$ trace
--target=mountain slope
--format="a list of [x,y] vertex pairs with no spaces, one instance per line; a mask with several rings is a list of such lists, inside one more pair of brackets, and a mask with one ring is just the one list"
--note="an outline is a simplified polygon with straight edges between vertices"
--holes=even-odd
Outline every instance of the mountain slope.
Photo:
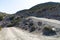
[[[13,27],[14,26],[14,27],[18,27],[23,29],[28,30],[31,32],[35,31],[37,29],[37,32],[40,32],[40,26],[39,27],[38,26],[34,25],[33,21],[30,19],[27,20],[25,18],[29,17],[29,16],[35,16],[35,17],[39,17],[39,18],[49,18],[49,19],[56,19],[56,20],[60,20],[60,3],[55,3],[55,2],[47,2],[47,3],[38,4],[38,5],[34,6],[31,8],[30,9],[25,9],[25,10],[18,11],[15,14],[12,14],[12,15],[7,15],[7,16],[4,16],[4,19],[2,21],[0,21],[0,26],[3,26],[3,27]],[[53,27],[48,25],[48,24],[45,22],[45,24],[43,25],[43,28],[46,23],[48,25],[49,28],[46,27],[47,29],[50,30],[50,32],[48,31],[49,33],[51,33],[55,35],[56,34],[56,31],[55,30],[52,30],[52,28],[49,27]],[[50,22],[52,25],[56,25],[54,23],[56,23],[57,21],[56,22],[53,22],[53,24]],[[37,25],[39,24],[39,25],[42,25],[40,22],[37,23]],[[34,20],[37,20],[33,18]],[[58,23],[60,22],[58,21]],[[60,30],[60,28],[58,30]],[[51,35],[51,34],[48,34]],[[49,20],[48,21],[49,22]],[[59,32],[60,33],[60,31]],[[43,19],[44,20],[44,19]],[[51,21],[51,20],[50,21]],[[54,21],[54,20],[53,21]],[[44,21],[43,22],[44,22]],[[58,24],[59,25],[59,24]],[[59,26],[58,26],[59,27]],[[60,34],[59,35],[60,35]]]
[[60,20],[60,3],[50,2],[46,2],[48,3],[37,4],[39,5],[33,6],[33,7],[29,9],[23,10],[16,12],[16,14],[24,17],[32,16],[41,17],[54,19]]
[[20,24],[26,17],[33,16],[45,18],[54,19],[60,20],[60,3],[54,2],[46,2],[48,3],[44,3],[36,5],[29,9],[25,9],[20,11],[18,11],[14,14],[6,16],[3,20],[2,23],[4,24],[1,26],[10,26],[8,27],[15,26],[19,26]]

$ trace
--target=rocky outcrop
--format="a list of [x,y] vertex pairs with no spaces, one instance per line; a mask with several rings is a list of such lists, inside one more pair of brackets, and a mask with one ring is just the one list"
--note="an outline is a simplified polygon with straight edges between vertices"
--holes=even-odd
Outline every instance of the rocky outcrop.
[[[55,24],[55,22],[51,22],[54,21],[54,20],[51,19],[45,19],[46,18],[28,17],[28,18],[26,18],[21,23],[19,27],[25,30],[28,30],[29,32],[37,32],[37,33],[42,33],[43,35],[46,35],[46,36],[54,36],[54,35],[59,35],[60,34],[60,31],[59,30],[60,30],[60,27],[59,26],[56,26],[54,25]],[[60,23],[59,24],[56,23],[56,25],[59,25]],[[50,23],[53,23],[50,25]],[[59,29],[59,30],[56,29]],[[51,20],[52,20],[52,21]],[[57,21],[56,21],[57,22]],[[60,21],[59,21],[60,22]],[[45,24],[44,24],[45,23]]]

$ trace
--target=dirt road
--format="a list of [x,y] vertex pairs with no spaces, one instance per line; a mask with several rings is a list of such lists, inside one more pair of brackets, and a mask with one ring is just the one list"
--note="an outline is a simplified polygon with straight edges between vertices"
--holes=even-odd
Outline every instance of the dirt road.
[[0,32],[0,40],[60,40],[60,38],[48,37],[39,35],[39,36],[32,34],[20,29],[13,27],[9,27],[11,28],[3,28]]

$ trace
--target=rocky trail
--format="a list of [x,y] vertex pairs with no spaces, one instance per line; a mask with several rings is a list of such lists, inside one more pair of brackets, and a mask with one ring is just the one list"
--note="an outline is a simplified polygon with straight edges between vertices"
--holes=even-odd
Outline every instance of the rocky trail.
[[40,35],[39,36],[37,35],[32,34],[26,31],[22,30],[18,28],[12,27],[8,27],[10,28],[3,28],[0,32],[0,40],[60,40],[60,38],[49,37]]

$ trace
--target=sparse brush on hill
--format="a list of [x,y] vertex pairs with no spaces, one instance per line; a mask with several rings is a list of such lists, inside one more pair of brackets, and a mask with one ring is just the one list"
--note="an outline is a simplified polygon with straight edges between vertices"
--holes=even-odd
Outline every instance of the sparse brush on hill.
[[[49,28],[52,26],[48,27],[50,26],[46,27],[42,28],[44,29],[40,28],[40,26],[43,24],[40,22],[38,22],[39,27],[37,27],[37,26],[32,23],[34,22],[30,20],[26,20],[27,17],[32,16],[38,17],[42,18],[40,17],[44,18],[53,19],[60,20],[60,3],[50,2],[46,2],[48,3],[44,3],[33,6],[32,8],[19,11],[18,11],[14,14],[10,14],[12,15],[0,12],[0,25],[1,25],[0,29],[1,31],[1,27],[14,27],[12,26],[17,27],[24,29],[25,30],[29,30],[29,32],[35,32],[37,29],[39,33],[41,29],[42,29],[42,34],[45,35],[49,36],[52,35],[56,35],[56,31],[52,30],[52,28]],[[59,30],[60,30],[60,29],[59,28]]]
[[[18,25],[15,23],[19,23],[25,18],[31,16],[41,17],[45,18],[54,19],[60,20],[60,3],[55,2],[57,3],[53,2],[49,2],[40,4],[34,6],[29,9],[25,9],[25,10],[18,11],[14,14],[9,15],[9,14],[4,13],[0,12],[1,14],[2,15],[4,16],[1,16],[0,20],[1,19],[2,20],[4,20],[5,23],[4,24],[8,24],[12,23],[17,25],[18,27],[20,24]],[[4,18],[5,19],[3,19],[3,18]],[[4,26],[5,25],[3,25],[3,26]],[[6,26],[7,26],[8,25],[6,25]]]
[[30,16],[42,17],[47,18],[60,20],[60,10],[59,12],[60,8],[60,3],[51,2],[47,2],[47,3],[38,4],[38,5],[32,7],[32,8],[19,11],[16,12],[16,15],[19,15],[25,17],[23,18]]
[[9,15],[8,14],[1,12],[0,13],[0,21],[2,21],[5,17],[5,16]]

